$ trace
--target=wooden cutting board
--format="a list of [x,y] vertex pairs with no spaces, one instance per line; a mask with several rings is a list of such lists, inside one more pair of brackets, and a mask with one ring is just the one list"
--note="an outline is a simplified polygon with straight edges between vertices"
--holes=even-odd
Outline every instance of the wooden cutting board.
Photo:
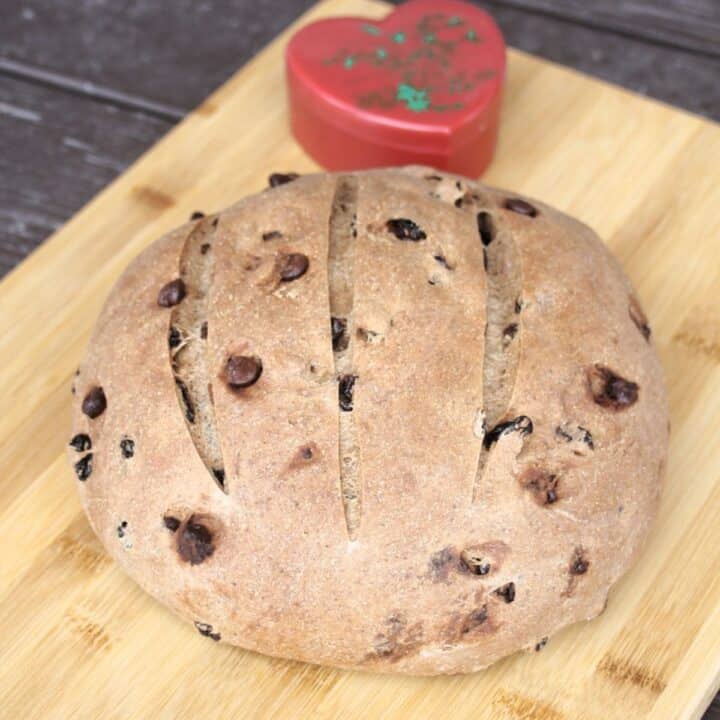
[[[542,652],[512,656],[484,672],[464,677],[421,679],[344,672],[272,659],[209,642],[140,591],[105,554],[84,519],[63,451],[69,432],[70,382],[104,298],[121,270],[143,247],[199,209],[211,212],[263,187],[270,170],[313,170],[313,166],[288,133],[282,58],[287,32],[247,65],[0,284],[0,717],[30,718],[454,718],[564,720],[699,718],[720,682],[720,127],[518,52],[511,52],[502,134],[497,158],[485,179],[547,201],[589,223],[605,238],[635,283],[650,317],[669,382],[673,428],[667,485],[660,513],[641,563],[616,586],[604,616],[555,635]],[[351,12],[381,17],[387,6],[370,0],[328,0],[300,20]]]

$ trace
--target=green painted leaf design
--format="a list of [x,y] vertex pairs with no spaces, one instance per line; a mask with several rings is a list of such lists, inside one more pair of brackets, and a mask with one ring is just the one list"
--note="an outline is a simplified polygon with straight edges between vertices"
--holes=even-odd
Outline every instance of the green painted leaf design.
[[422,89],[417,89],[406,83],[399,83],[396,96],[398,100],[405,103],[407,108],[415,112],[421,112],[426,110],[430,107],[430,102],[428,96],[427,91]]

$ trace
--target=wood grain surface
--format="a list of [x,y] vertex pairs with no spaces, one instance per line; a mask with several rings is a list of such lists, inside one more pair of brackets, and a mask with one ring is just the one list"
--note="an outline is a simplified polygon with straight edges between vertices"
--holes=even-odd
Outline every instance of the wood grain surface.
[[[542,653],[514,656],[477,675],[429,680],[344,672],[276,660],[216,644],[193,631],[137,588],[104,553],[82,514],[63,451],[69,424],[69,384],[103,299],[127,262],[151,241],[198,209],[213,210],[262,187],[272,170],[311,170],[314,166],[288,135],[281,56],[286,34],[233,77],[0,284],[0,387],[0,528],[0,708],[9,717],[38,718],[252,717],[293,718],[491,718],[495,720],[602,720],[699,718],[720,682],[720,454],[715,428],[720,424],[720,322],[716,299],[720,290],[720,128],[710,123],[518,52],[510,54],[505,120],[498,155],[486,180],[540,198],[580,218],[600,232],[630,275],[648,312],[669,383],[673,429],[667,484],[660,513],[640,564],[613,589],[607,611],[595,621],[572,627],[552,638]],[[329,0],[312,15],[359,10],[378,17],[386,7],[370,0]]]
[[604,0],[600,2],[587,2],[583,0],[497,0],[497,4],[544,15],[562,20],[577,22],[589,27],[614,32],[634,38],[639,37],[696,54],[706,54],[713,57],[720,57],[720,4],[714,0],[664,0],[660,2],[645,0],[630,2],[626,0]]
[[16,265],[46,237],[56,230],[81,206],[127,168],[131,162],[172,127],[172,123],[135,111],[130,111],[87,97],[69,99],[67,93],[0,76],[0,134],[9,140],[0,153],[0,264],[5,271]]

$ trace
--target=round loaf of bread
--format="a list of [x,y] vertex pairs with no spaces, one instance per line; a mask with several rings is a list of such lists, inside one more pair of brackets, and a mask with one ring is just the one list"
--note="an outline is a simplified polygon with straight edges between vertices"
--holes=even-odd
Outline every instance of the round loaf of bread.
[[559,628],[603,612],[609,589],[636,559],[658,504],[668,436],[668,413],[662,374],[646,320],[626,276],[589,228],[541,203],[427,168],[413,167],[341,175],[272,176],[272,188],[215,215],[199,217],[149,246],[127,269],[110,294],[75,382],[73,429],[69,452],[89,521],[108,551],[145,590],[193,623],[203,636],[275,656],[351,668],[417,674],[457,673],[478,670],[516,650],[540,647]]

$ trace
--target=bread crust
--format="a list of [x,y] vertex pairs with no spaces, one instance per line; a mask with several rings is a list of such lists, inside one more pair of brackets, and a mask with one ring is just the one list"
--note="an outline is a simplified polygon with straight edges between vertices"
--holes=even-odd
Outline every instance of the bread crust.
[[[604,610],[609,589],[635,560],[657,509],[668,438],[668,409],[661,368],[633,288],[608,250],[588,227],[542,203],[422,166],[355,173],[352,207],[338,210],[338,175],[308,175],[246,199],[219,214],[185,225],[149,246],[125,271],[105,303],[76,382],[72,434],[91,438],[91,471],[77,483],[91,525],[111,555],[149,593],[195,625],[202,634],[266,654],[349,668],[426,675],[471,672]],[[205,343],[200,379],[208,378],[214,426],[224,465],[220,483],[193,441],[172,367],[171,307],[157,303],[161,288],[182,276],[183,251],[199,223],[212,260],[212,283],[202,297],[189,285],[180,302],[196,302],[207,323],[204,338],[184,328],[181,342]],[[339,409],[337,367],[344,362],[333,348],[330,317],[331,294],[352,294],[333,303],[348,308],[352,364],[351,411]],[[352,291],[328,271],[328,257],[339,238],[330,228],[333,210],[352,218]],[[350,475],[339,450],[342,412],[352,419],[358,487],[350,501],[360,520],[351,533],[342,484]],[[262,372],[247,387],[233,387],[226,381],[229,357],[259,358]],[[483,427],[484,402],[500,382],[503,423]],[[83,398],[101,386],[107,405],[96,418],[82,412]],[[494,236],[487,245],[477,224],[479,212],[489,213]],[[407,227],[387,223],[409,219],[426,237],[409,240]],[[68,448],[73,466],[87,456],[86,442]],[[506,321],[513,287],[520,287],[513,324]],[[486,324],[503,323],[494,341],[487,340]],[[495,249],[504,243],[512,250],[512,261]],[[501,305],[487,306],[491,286]]]

